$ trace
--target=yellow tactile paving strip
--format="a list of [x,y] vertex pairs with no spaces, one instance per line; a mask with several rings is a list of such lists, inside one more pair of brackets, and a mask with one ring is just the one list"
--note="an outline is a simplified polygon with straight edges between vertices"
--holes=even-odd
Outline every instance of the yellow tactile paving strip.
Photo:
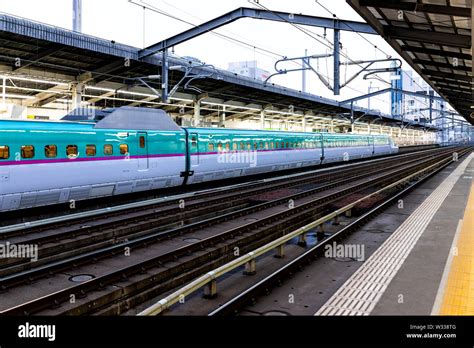
[[465,212],[459,237],[457,242],[456,249],[451,251],[453,255],[451,266],[449,273],[439,314],[442,315],[474,315],[474,183],[471,188],[469,199]]

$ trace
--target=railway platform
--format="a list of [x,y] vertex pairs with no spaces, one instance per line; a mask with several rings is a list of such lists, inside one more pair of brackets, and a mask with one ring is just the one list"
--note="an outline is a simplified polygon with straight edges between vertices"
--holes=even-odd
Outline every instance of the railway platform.
[[[405,209],[392,208],[383,215],[393,214],[392,220],[405,216],[404,220],[390,235],[385,241],[339,288],[317,311],[315,315],[474,315],[474,180],[474,155],[472,154],[455,165],[452,165],[410,195],[404,205]],[[391,225],[386,223],[385,232],[390,233]],[[413,210],[407,215],[406,209]],[[373,223],[380,223],[377,218]]]

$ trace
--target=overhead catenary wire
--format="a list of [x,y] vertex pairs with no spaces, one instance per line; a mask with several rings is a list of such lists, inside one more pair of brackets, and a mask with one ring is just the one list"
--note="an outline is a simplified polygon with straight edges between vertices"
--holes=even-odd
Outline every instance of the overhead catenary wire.
[[[264,55],[271,58],[278,57],[284,57],[284,55],[280,53],[272,51],[268,49],[255,45],[249,43],[224,34],[212,31],[207,31],[211,34],[219,37],[227,41],[235,43],[247,49],[260,51]],[[193,27],[198,27],[200,26],[191,22],[176,16],[168,12],[162,10],[142,0],[136,2],[133,0],[129,0],[129,2],[138,6],[145,7],[149,10],[186,24]]]
[[[210,33],[219,36],[228,41],[233,42],[242,46],[243,44],[248,49],[255,51],[257,50],[269,53],[278,57],[286,57],[279,53],[260,47],[254,44],[250,44],[247,42],[242,40],[238,40],[233,37],[219,33],[215,33],[211,31],[207,31]],[[174,15],[148,3],[143,0],[139,0],[139,5],[132,0],[128,1],[137,5],[146,6],[151,10],[158,13],[187,24],[194,27],[198,27],[198,25],[178,17]],[[307,29],[296,26],[301,31],[306,33],[318,42],[333,51],[333,45],[326,37],[311,31]],[[169,3],[163,0],[161,2],[179,11],[188,14],[194,18],[198,18],[195,16],[190,14],[174,5],[169,4]],[[358,93],[366,94],[365,92],[350,86],[345,86],[349,89]],[[373,99],[380,101],[386,104],[391,104],[384,99],[373,97]],[[304,66],[296,61],[291,61],[291,63],[300,67]],[[333,79],[328,75],[321,74],[329,81],[333,81]],[[384,83],[390,84],[378,76],[376,77]],[[341,54],[349,60],[355,62],[347,55]],[[328,42],[327,44],[316,38],[319,37]],[[262,55],[269,57],[266,53]],[[271,11],[265,8],[266,11]],[[232,35],[236,35],[233,32]]]
[[[254,2],[255,5],[268,12],[273,14],[294,27],[305,34],[321,44],[333,51],[335,46],[329,41],[326,38],[324,39],[329,42],[327,44],[319,40],[316,36],[321,36],[315,33],[308,29],[300,26],[287,20],[287,19],[272,11],[259,2]],[[362,68],[364,68],[362,64],[358,63],[349,57],[347,54],[341,53],[341,56],[345,57],[349,61]],[[375,75],[378,80],[389,85],[392,84],[386,81],[382,78],[376,74]],[[348,88],[359,93],[365,94],[365,92],[359,90],[349,86],[345,86]],[[387,103],[385,100],[375,97],[372,99],[374,99]],[[328,76],[324,76],[330,81],[335,81]]]
[[[207,31],[210,33],[219,36],[224,39],[228,41],[243,45],[248,49],[262,51],[273,55],[279,57],[284,58],[285,56],[279,53],[250,44],[242,40],[239,40],[229,36],[220,33],[216,33],[212,31]],[[138,3],[133,0],[129,0],[129,2],[139,6],[146,6],[152,11],[189,25],[194,27],[198,27],[198,25],[178,17],[170,13],[156,7],[142,0],[138,0],[140,1]],[[333,45],[328,45],[321,41],[315,38],[318,42],[333,51]],[[300,67],[303,67],[303,65],[296,61],[292,61],[291,63]],[[356,92],[360,93],[364,93],[364,92],[354,88],[347,86],[350,89]],[[310,36],[318,36],[322,38],[324,37],[315,33],[311,33]],[[373,98],[383,102],[386,103],[386,101],[378,98]],[[334,80],[328,76],[323,76],[332,81]],[[179,10],[180,9],[173,5],[175,9]],[[303,32],[308,29],[302,29]],[[330,43],[325,37],[324,39]],[[268,55],[264,54],[265,55],[268,57]]]
[[[348,24],[346,25],[355,33],[370,44],[374,46],[375,50],[377,50],[384,54],[385,56],[389,57],[389,55],[379,47],[368,40],[365,36],[360,33],[356,31]],[[336,14],[334,13],[328,8],[322,4],[317,0],[314,2],[335,18],[338,18]],[[424,88],[414,79],[410,76],[408,76],[410,80],[420,88],[423,90]],[[424,106],[429,106],[426,102],[421,102]]]

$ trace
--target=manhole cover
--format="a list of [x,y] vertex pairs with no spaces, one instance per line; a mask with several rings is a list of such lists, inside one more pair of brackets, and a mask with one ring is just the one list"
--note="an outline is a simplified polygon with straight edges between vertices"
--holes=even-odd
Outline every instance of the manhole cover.
[[93,275],[85,274],[80,274],[82,275],[71,276],[69,279],[70,281],[78,283],[84,282],[92,279],[95,278]]
[[190,243],[195,243],[201,241],[201,239],[197,238],[186,238],[182,241]]
[[286,312],[277,310],[273,310],[275,311],[268,311],[263,313],[264,316],[289,316],[290,314]]

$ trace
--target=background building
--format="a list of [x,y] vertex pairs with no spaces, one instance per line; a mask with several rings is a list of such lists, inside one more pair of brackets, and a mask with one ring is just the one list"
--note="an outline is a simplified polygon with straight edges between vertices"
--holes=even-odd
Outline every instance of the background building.
[[269,71],[262,69],[258,67],[258,62],[255,60],[251,61],[232,62],[228,64],[228,71],[235,73],[239,75],[251,78],[262,81],[266,80],[270,75]]

